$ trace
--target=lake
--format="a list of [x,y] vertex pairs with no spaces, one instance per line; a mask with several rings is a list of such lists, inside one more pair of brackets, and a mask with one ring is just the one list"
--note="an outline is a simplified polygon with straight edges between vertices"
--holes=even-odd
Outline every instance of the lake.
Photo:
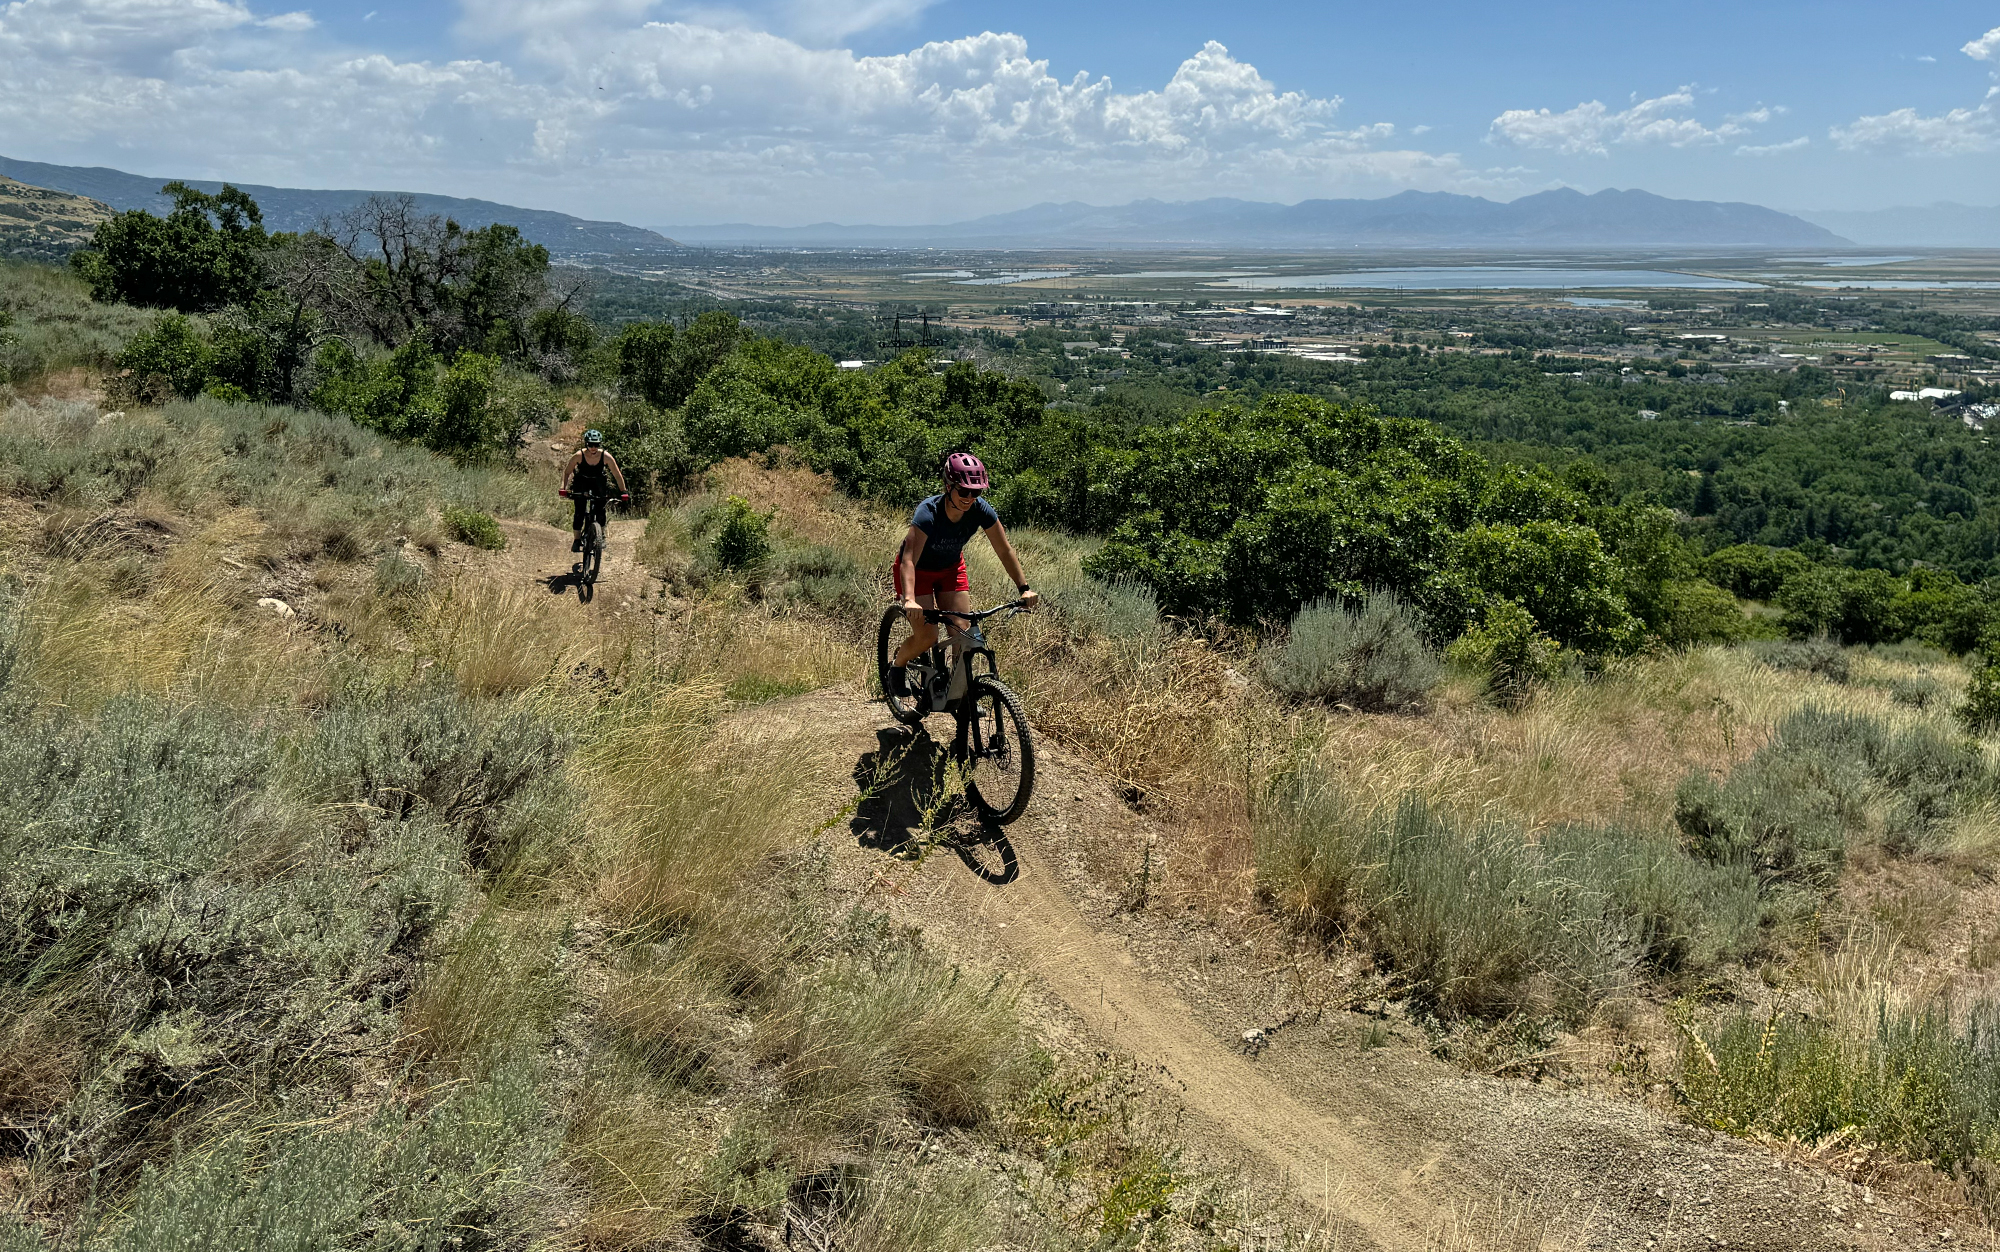
[[1514,289],[1667,288],[1716,290],[1760,288],[1756,283],[1659,270],[1574,269],[1553,268],[1461,266],[1368,270],[1340,273],[1235,277],[1213,285],[1242,290],[1351,289]]

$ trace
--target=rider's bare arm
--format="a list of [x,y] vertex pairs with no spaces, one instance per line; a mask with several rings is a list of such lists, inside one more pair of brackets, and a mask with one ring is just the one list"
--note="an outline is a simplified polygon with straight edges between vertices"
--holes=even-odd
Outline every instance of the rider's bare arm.
[[615,456],[606,451],[603,455],[603,460],[609,468],[610,474],[617,484],[621,494],[630,494]]
[[563,468],[560,487],[562,491],[567,491],[574,473],[582,459],[582,453],[578,452],[572,455]]
[[916,595],[916,582],[915,573],[916,563],[927,543],[928,535],[921,529],[913,524],[907,532],[897,558],[900,585],[906,590],[903,606],[906,610],[917,611],[921,608]]
[[[1026,587],[1027,581],[1016,553],[1001,523],[996,520],[985,532],[1006,572],[1017,587]],[[1020,598],[1031,608],[1038,600],[1038,595],[1032,590],[1024,590]]]

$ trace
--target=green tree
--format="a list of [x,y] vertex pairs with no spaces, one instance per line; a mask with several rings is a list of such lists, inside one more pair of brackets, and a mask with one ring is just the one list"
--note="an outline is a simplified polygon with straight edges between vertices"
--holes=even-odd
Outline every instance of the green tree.
[[204,193],[178,181],[165,184],[160,190],[174,199],[174,207],[163,219],[143,210],[130,210],[98,225],[90,246],[72,255],[71,264],[89,283],[95,300],[202,313],[253,300],[263,282],[262,257],[270,242],[254,199],[228,183],[217,194]]

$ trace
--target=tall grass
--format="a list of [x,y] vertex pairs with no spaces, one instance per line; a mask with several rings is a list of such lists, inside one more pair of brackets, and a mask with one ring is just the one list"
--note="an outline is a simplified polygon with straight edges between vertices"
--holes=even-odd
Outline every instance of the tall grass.
[[275,531],[291,536],[290,555],[352,555],[404,527],[433,520],[446,505],[517,515],[542,503],[521,478],[496,469],[464,467],[362,430],[344,418],[275,406],[226,403],[205,397],[120,416],[101,416],[93,404],[47,399],[0,409],[0,491],[71,508],[100,510],[131,505],[145,496],[181,511],[203,513],[225,506],[256,508]]
[[92,303],[86,284],[62,267],[0,259],[0,311],[13,315],[13,324],[0,340],[0,389],[6,384],[29,385],[40,375],[69,369],[105,367],[131,337],[155,321],[157,313],[125,306]]

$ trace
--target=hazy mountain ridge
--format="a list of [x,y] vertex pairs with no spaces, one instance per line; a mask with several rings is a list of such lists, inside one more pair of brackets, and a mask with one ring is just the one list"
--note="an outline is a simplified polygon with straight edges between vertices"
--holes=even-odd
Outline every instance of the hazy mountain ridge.
[[1949,202],[1936,202],[1926,206],[1905,206],[1873,211],[1796,211],[1796,216],[1835,231],[1866,247],[2000,248],[2000,206],[1971,206]]
[[1699,245],[1708,246],[1839,246],[1847,242],[1827,228],[1758,205],[1672,199],[1637,190],[1605,190],[1592,195],[1562,188],[1504,203],[1449,193],[1407,191],[1382,199],[1307,200],[1293,205],[1222,198],[1185,202],[1142,200],[1115,206],[1048,203],[953,224],[919,227],[823,224],[792,228],[733,225],[673,228],[676,236],[692,242],[970,246],[1161,245],[1283,247],[1519,246],[1527,247]]
[[[422,211],[447,216],[472,229],[498,222],[516,226],[526,238],[564,256],[616,254],[674,248],[680,245],[657,232],[619,222],[585,220],[564,213],[426,193],[409,193]],[[142,209],[158,213],[171,208],[171,199],[159,194],[159,187],[172,178],[136,175],[105,167],[69,167],[0,157],[0,173],[28,184],[98,200],[116,210]],[[313,190],[235,183],[258,202],[267,228],[276,231],[304,231],[376,194],[402,194],[361,190]],[[184,179],[191,186],[212,193],[224,184],[210,180]]]

